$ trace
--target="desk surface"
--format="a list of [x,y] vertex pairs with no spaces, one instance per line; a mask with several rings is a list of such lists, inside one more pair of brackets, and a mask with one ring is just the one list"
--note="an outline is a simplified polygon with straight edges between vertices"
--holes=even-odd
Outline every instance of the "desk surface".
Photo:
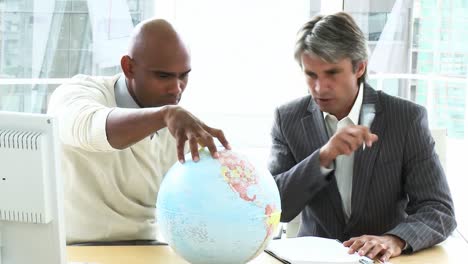
[[[68,261],[73,262],[84,262],[87,264],[150,264],[158,263],[171,264],[190,264],[175,253],[169,246],[67,246]],[[281,263],[264,252],[262,254],[250,262],[248,264],[276,264]]]
[[[156,263],[175,264],[189,264],[174,253],[170,247],[166,246],[67,246],[68,260],[72,262],[86,262],[100,264],[152,264]],[[452,236],[446,241],[436,246],[411,255],[402,256],[390,259],[392,264],[408,264],[425,263],[444,264],[448,263],[453,264],[465,263],[468,250],[468,243],[458,236]],[[276,264],[281,263],[263,252],[261,255],[248,264]]]

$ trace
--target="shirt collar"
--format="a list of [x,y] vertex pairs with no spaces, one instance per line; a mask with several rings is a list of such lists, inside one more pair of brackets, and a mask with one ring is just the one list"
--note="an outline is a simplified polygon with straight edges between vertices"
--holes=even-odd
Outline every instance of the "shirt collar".
[[[359,89],[357,97],[350,112],[348,113],[347,117],[356,125],[358,124],[359,120],[360,111],[362,106],[363,100],[363,83],[361,83],[359,87]],[[325,120],[328,115],[333,116],[332,114],[325,112],[323,112],[323,116]]]
[[115,90],[115,95],[116,103],[117,107],[124,108],[140,108],[133,98],[129,93],[124,74],[121,74],[114,86]]

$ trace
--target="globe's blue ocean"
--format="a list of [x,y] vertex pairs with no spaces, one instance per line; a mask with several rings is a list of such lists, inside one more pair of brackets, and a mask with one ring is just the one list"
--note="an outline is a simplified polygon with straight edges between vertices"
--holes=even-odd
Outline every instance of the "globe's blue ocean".
[[208,151],[201,151],[201,158],[199,162],[187,160],[185,164],[176,163],[166,175],[159,191],[157,205],[157,215],[158,225],[164,237],[178,254],[193,264],[236,264],[245,263],[261,253],[275,232],[276,227],[279,222],[281,206],[277,187],[272,177],[266,169],[258,170],[242,156],[231,151],[220,151],[220,159],[212,159]]

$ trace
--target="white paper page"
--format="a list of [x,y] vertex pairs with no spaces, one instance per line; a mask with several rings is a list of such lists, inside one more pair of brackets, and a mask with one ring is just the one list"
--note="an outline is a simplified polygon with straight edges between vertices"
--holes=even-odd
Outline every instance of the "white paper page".
[[297,237],[299,238],[294,238],[274,240],[271,241],[267,248],[269,250],[281,258],[295,264],[333,263],[337,264],[352,263],[359,263],[360,256],[356,254],[351,255],[347,253],[349,248],[344,247],[341,243],[333,239],[329,239],[317,237]]

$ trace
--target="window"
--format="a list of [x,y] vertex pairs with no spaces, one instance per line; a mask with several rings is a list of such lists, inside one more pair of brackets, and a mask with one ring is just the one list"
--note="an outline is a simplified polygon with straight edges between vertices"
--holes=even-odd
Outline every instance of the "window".
[[467,95],[468,33],[468,0],[376,0],[298,0],[294,1],[244,0],[219,1],[213,0],[119,0],[105,1],[83,0],[0,0],[0,109],[27,112],[45,112],[49,94],[61,83],[75,74],[110,75],[120,72],[119,57],[125,53],[131,27],[145,18],[155,16],[166,18],[176,25],[191,47],[193,71],[182,104],[212,126],[223,128],[234,146],[258,150],[265,158],[270,141],[269,134],[274,108],[287,101],[307,94],[307,89],[298,65],[292,57],[296,32],[308,18],[320,12],[346,11],[352,14],[368,37],[371,53],[369,82],[376,88],[414,101],[427,107],[431,127],[446,127],[448,136],[447,155],[447,173],[454,197],[461,230],[468,236],[468,211],[464,212],[462,201],[466,200],[463,152],[461,146],[468,146]]
[[354,12],[359,9],[359,14],[352,13],[358,21],[367,21],[363,16],[368,16],[370,20],[377,13],[388,13],[385,25],[381,31],[380,36],[369,35],[371,46],[373,38],[379,38],[379,42],[373,47],[369,64],[370,82],[375,87],[383,90],[390,94],[406,98],[426,107],[428,112],[429,124],[431,128],[445,128],[447,132],[447,155],[446,173],[452,191],[460,232],[468,238],[468,211],[463,204],[467,197],[464,188],[468,184],[463,174],[464,169],[463,164],[464,148],[459,146],[466,146],[468,142],[467,130],[468,126],[467,114],[468,110],[467,79],[468,33],[464,23],[468,20],[467,7],[468,1],[448,0],[424,0],[404,1],[400,0],[378,1],[363,0],[357,1],[344,0],[345,11]]
[[[1,16],[0,21],[0,96],[0,109],[27,112],[46,112],[48,95],[65,79],[77,74],[108,75],[120,72],[120,55],[125,52],[129,33],[134,24],[153,14],[153,1],[145,0],[124,0],[102,1],[70,0],[55,1],[21,0],[0,0],[0,7]],[[114,33],[120,28],[129,29],[121,35],[107,38],[98,38],[103,35],[101,26],[107,22],[108,27],[113,26]],[[101,15],[105,10],[114,10],[105,16]],[[38,84],[37,79],[43,80]],[[109,59],[106,55],[114,57]]]

